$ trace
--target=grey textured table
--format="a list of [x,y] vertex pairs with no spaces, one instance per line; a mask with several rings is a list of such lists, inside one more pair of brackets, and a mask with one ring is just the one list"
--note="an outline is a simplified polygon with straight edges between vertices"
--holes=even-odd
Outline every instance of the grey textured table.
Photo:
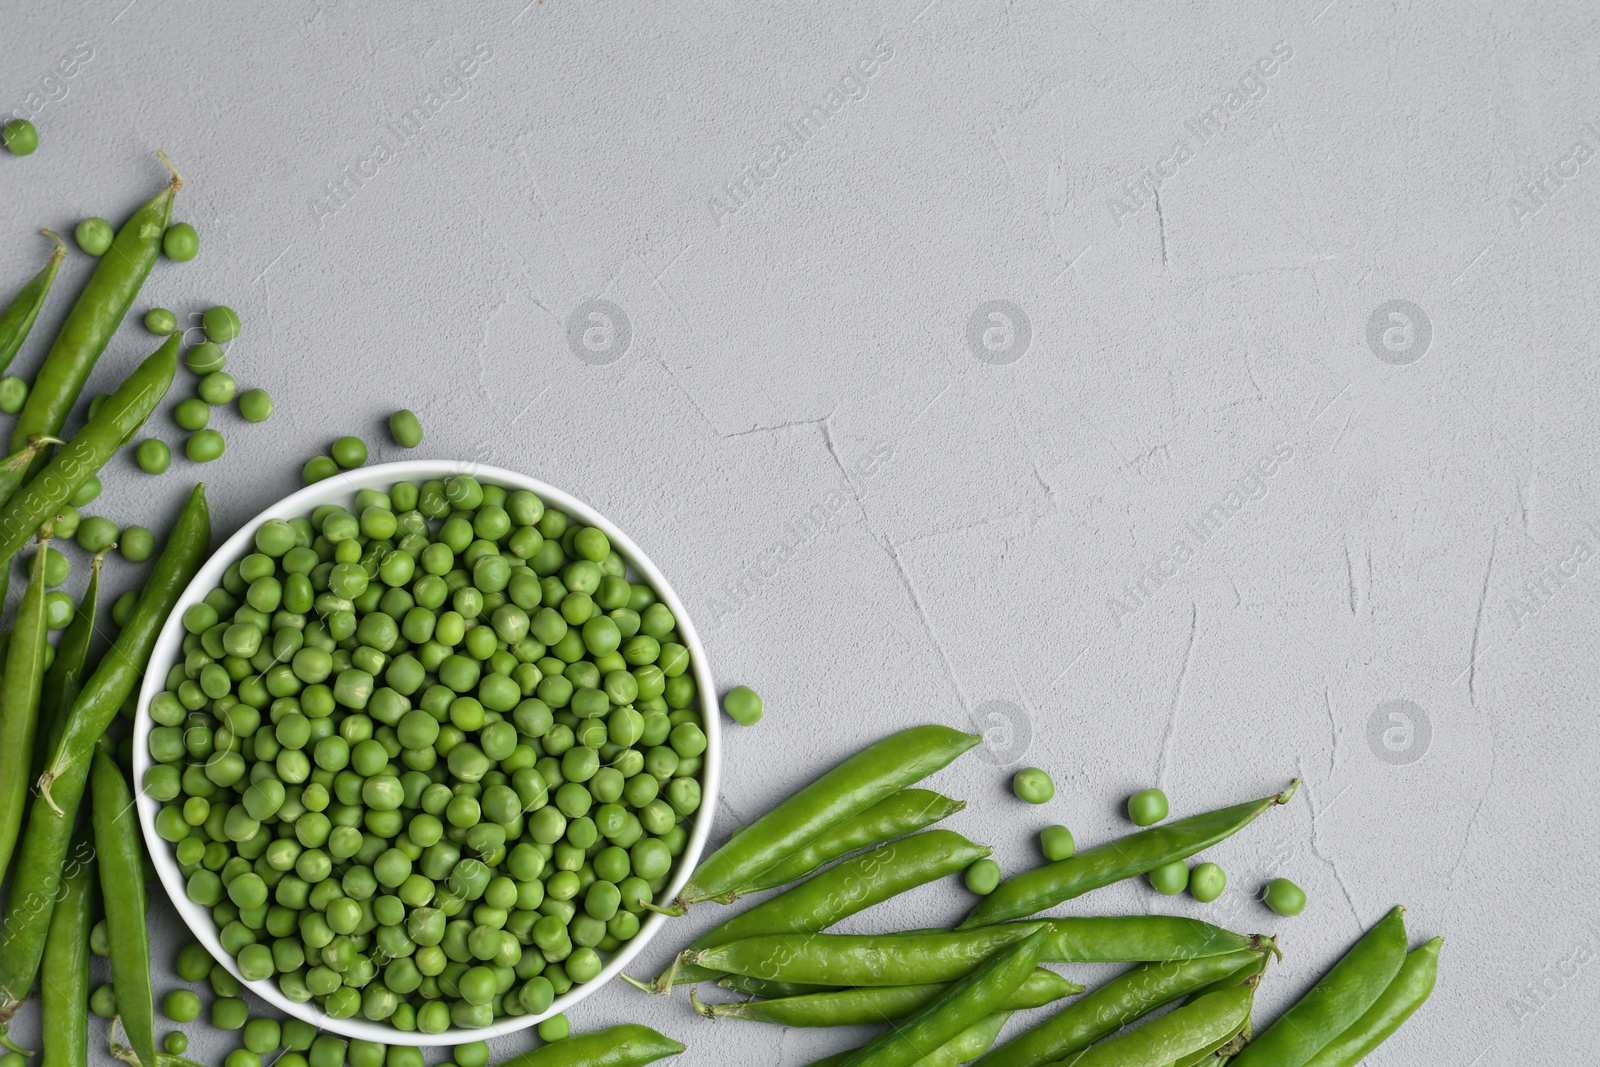
[[[1406,903],[1413,937],[1447,936],[1440,992],[1374,1063],[1571,1064],[1597,1056],[1596,882],[1595,561],[1600,545],[1594,357],[1600,33],[1582,5],[1331,2],[1152,6],[1042,2],[463,4],[440,16],[410,4],[13,3],[0,36],[0,106],[35,117],[43,145],[30,159],[0,158],[0,277],[17,286],[46,251],[30,230],[95,214],[118,220],[161,184],[163,147],[189,178],[176,213],[201,231],[198,260],[158,266],[136,307],[233,305],[245,323],[229,366],[279,403],[267,425],[221,416],[228,455],[151,480],[118,458],[96,512],[161,528],[194,477],[209,481],[220,532],[297,486],[299,465],[340,432],[365,434],[378,460],[400,456],[379,427],[395,406],[421,413],[427,456],[478,456],[564,485],[622,523],[670,574],[708,638],[718,679],[758,686],[770,711],[758,729],[730,728],[719,835],[865,741],[912,722],[979,722],[992,743],[934,781],[971,805],[949,825],[993,845],[1008,870],[1029,862],[1038,825],[1059,819],[1089,843],[1123,832],[1122,797],[1157,783],[1188,813],[1306,780],[1299,800],[1214,851],[1233,877],[1224,902],[1207,907],[1131,885],[1101,891],[1073,911],[1167,909],[1279,933],[1287,956],[1260,991],[1260,1018],[1286,1004],[1392,903]],[[698,1019],[682,995],[653,1000],[617,984],[574,1013],[578,1028],[639,1019],[684,1039],[689,1064],[806,1063],[846,1037]],[[947,923],[968,904],[952,881],[859,916],[852,930]],[[1248,897],[1274,871],[1299,880],[1313,901],[1303,917],[1281,921]],[[1059,792],[1043,810],[1010,798],[1005,763],[1052,770]],[[130,319],[90,383],[102,391],[153,343]],[[58,295],[16,366],[30,373],[68,302]],[[153,911],[161,967],[183,934],[162,901]],[[644,957],[653,966],[713,914],[699,911]],[[196,1026],[192,1049],[215,1064],[232,1041]],[[57,284],[70,295],[90,269],[75,253]],[[125,589],[139,570],[117,565],[108,585]]]

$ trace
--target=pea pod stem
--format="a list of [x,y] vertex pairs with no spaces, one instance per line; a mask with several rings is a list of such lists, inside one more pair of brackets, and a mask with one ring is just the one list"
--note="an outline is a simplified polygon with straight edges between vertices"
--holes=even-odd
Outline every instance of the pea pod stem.
[[[42,1067],[81,1067],[88,1062],[87,1018],[84,1009],[89,996],[89,944],[96,873],[92,861],[83,863],[62,883],[61,896],[50,917],[43,962],[48,979],[41,984]],[[85,827],[84,846],[88,847],[88,835]]]
[[1317,983],[1234,1059],[1235,1067],[1302,1067],[1327,1045],[1355,1023],[1376,1003],[1401,969],[1406,956],[1406,936],[1402,908],[1396,907],[1371,928]]
[[1370,1009],[1309,1061],[1305,1067],[1354,1067],[1391,1036],[1425,1003],[1435,986],[1442,939],[1434,938],[1408,954],[1397,975]]
[[32,758],[39,713],[40,688],[45,669],[47,585],[45,571],[50,551],[52,525],[47,522],[39,531],[38,546],[29,569],[29,582],[21,601],[0,676],[0,877],[8,869],[22,825],[27,801],[27,771]]
[[[705,1018],[727,1017],[794,1027],[826,1027],[877,1023],[899,1019],[918,1011],[949,989],[949,983],[846,989],[781,998],[706,1005],[691,991],[691,1004]],[[1046,969],[1036,968],[1001,1007],[1007,1011],[1033,1009],[1082,991],[1081,987]]]
[[128,621],[81,690],[66,717],[42,782],[51,786],[47,801],[30,804],[4,921],[0,926],[0,1024],[8,1020],[22,1003],[37,976],[46,926],[63,876],[73,824],[85,788],[95,741],[105,732],[146,667],[163,622],[209,552],[210,522],[202,484],[197,486],[181,512]]
[[105,751],[95,750],[92,769],[92,823],[110,946],[110,961],[118,1010],[134,1051],[142,1063],[155,1063],[154,1016],[142,854],[137,814],[131,792],[120,768]]
[[0,560],[10,559],[39,525],[53,516],[88,478],[96,473],[145,421],[168,390],[175,375],[180,334],[174,333],[123,380],[77,434],[55,453],[46,465],[0,508]]
[[54,232],[45,228],[41,233],[51,238],[55,246],[46,264],[17,294],[0,315],[0,373],[8,367],[29,334],[54,280],[59,267],[67,252],[66,243]]
[[678,896],[675,913],[693,903],[722,897],[769,871],[830,830],[901,789],[935,773],[981,741],[980,737],[938,725],[924,725],[903,730],[858,752],[801,789],[737,833],[698,867]]
[[1237,833],[1268,808],[1288,803],[1298,788],[1299,779],[1295,779],[1285,791],[1250,802],[1152,827],[1011,877],[976,905],[957,928],[965,929],[1029,916],[1103,886],[1147,873],[1162,865],[1187,858]]
[[[129,1064],[132,1067],[145,1067],[131,1048],[123,1045],[116,1040],[116,1032],[121,1025],[120,1016],[113,1016],[108,1037],[109,1051],[113,1058]],[[184,1057],[159,1051],[155,1057],[156,1067],[203,1067],[201,1065]]]
[[[654,991],[665,993],[675,984],[720,978],[722,972],[691,964],[686,955],[701,949],[759,934],[782,933],[811,934],[824,929],[857,912],[921,885],[961,870],[992,851],[952,831],[935,829],[908,836],[845,860],[790,889],[743,912],[701,935],[653,983]],[[836,985],[841,983],[827,981],[818,984]]]
[[168,183],[156,196],[136,210],[122,226],[69,313],[36,376],[34,385],[16,422],[11,444],[14,450],[34,434],[58,434],[96,362],[129,309],[159,255],[175,196],[184,181],[164,153],[157,153],[172,174]]

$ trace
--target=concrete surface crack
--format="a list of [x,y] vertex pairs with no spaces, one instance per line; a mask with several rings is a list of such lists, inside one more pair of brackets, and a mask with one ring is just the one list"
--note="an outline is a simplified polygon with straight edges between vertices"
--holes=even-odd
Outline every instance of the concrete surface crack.
[[1479,657],[1480,636],[1484,618],[1487,598],[1496,554],[1498,527],[1492,531],[1490,548],[1480,593],[1480,597],[1470,649],[1471,658],[1468,669],[1469,702],[1476,711],[1477,708],[1475,686],[1476,663]]
[[1359,924],[1363,919],[1356,905],[1348,885],[1336,862],[1324,852],[1321,845],[1319,824],[1321,814],[1328,809],[1318,810],[1316,802],[1316,791],[1305,771],[1303,758],[1296,761],[1299,774],[1303,781],[1312,810],[1310,845],[1313,855],[1327,866],[1333,875],[1352,915]]
[[1187,680],[1191,670],[1194,652],[1197,642],[1197,627],[1198,611],[1197,604],[1191,602],[1191,616],[1188,637],[1181,670],[1174,688],[1166,731],[1156,778],[1158,784],[1165,785],[1167,769],[1176,732]]
[[744,430],[727,433],[718,433],[724,439],[733,439],[763,433],[775,433],[787,430],[810,427],[825,427],[827,420],[833,416],[831,412],[829,415],[813,418],[791,420],[771,425],[756,425]]
[[1162,258],[1163,270],[1170,269],[1170,262],[1168,252],[1168,246],[1163,211],[1158,189],[1152,189],[1152,196],[1155,212],[1158,222],[1158,229]]
[[1494,788],[1494,779],[1497,766],[1497,758],[1492,723],[1489,727],[1490,741],[1490,765],[1488,773],[1485,777],[1485,786],[1469,819],[1460,850],[1447,878],[1447,887],[1453,890],[1455,878],[1465,859],[1473,833],[1489,796]]

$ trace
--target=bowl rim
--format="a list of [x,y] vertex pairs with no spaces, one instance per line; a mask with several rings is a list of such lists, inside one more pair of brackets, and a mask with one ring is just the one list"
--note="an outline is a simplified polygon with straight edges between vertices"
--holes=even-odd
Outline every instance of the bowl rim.
[[166,675],[182,649],[182,613],[219,585],[226,567],[253,550],[254,532],[268,520],[307,517],[318,505],[345,502],[361,489],[386,489],[395,482],[441,480],[457,474],[470,474],[486,483],[535,492],[547,503],[606,533],[613,547],[672,610],[691,659],[707,743],[701,775],[702,799],[689,838],[658,901],[672,901],[687,881],[709,837],[718,794],[721,753],[721,727],[705,647],[681,599],[655,563],[615,523],[572,494],[528,475],[475,461],[422,459],[393,462],[348,470],[288,494],[244,523],[210,555],[174,606],[157,639],[140,689],[134,726],[133,755],[137,809],[145,843],[164,889],[189,930],[222,966],[255,995],[297,1019],[348,1038],[425,1047],[487,1040],[526,1029],[553,1015],[569,1010],[613,979],[657,934],[669,916],[649,912],[636,936],[610,956],[596,978],[557,997],[546,1012],[506,1018],[479,1029],[452,1027],[437,1034],[401,1031],[391,1025],[362,1018],[334,1019],[319,1010],[313,1000],[300,1005],[287,998],[272,979],[248,981],[239,973],[234,957],[223,949],[210,911],[190,900],[169,843],[155,833],[155,818],[162,805],[144,791],[142,779],[153,762],[148,751],[148,735],[154,724],[147,711],[153,698],[164,689]]

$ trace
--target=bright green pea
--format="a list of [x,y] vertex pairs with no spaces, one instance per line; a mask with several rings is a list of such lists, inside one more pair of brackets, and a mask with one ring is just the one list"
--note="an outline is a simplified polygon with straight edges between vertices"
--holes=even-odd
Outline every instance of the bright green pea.
[[305,464],[302,470],[302,481],[308,485],[325,480],[337,474],[339,469],[334,460],[326,456],[315,456]]
[[142,322],[146,329],[152,333],[161,336],[171,335],[177,328],[177,316],[168,309],[160,307],[153,307],[146,311],[142,318]]
[[237,392],[235,378],[223,371],[217,370],[206,374],[197,385],[196,390],[198,397],[209,405],[222,405],[232,402]]
[[147,560],[154,554],[155,540],[153,532],[142,526],[126,526],[121,532],[118,539],[118,551],[128,562],[139,563]]
[[141,469],[150,474],[157,475],[163,473],[169,468],[171,460],[171,450],[165,442],[155,438],[149,438],[140,442],[135,451],[136,460]]
[[8,414],[17,414],[25,404],[29,391],[29,386],[27,382],[16,376],[0,377],[0,410]]
[[1159,822],[1167,817],[1169,810],[1167,797],[1161,789],[1149,788],[1135,793],[1129,797],[1126,807],[1130,820],[1140,827],[1149,826]]
[[186,455],[191,461],[201,463],[213,461],[221,457],[225,449],[225,442],[220,432],[213,429],[203,429],[190,436],[185,446]]
[[1264,890],[1262,899],[1270,909],[1280,916],[1290,917],[1298,915],[1304,910],[1307,900],[1304,890],[1289,879],[1280,877],[1270,880]]
[[240,321],[238,316],[230,307],[219,305],[207,310],[202,317],[203,330],[208,339],[215,342],[226,342],[236,338],[240,329]]
[[198,251],[198,235],[193,226],[185,222],[179,222],[169,226],[163,235],[162,250],[166,256],[176,262],[186,262],[194,258]]
[[201,1010],[201,1002],[199,996],[190,990],[176,989],[166,994],[162,1002],[163,1014],[172,1021],[180,1023],[190,1022],[198,1018]]
[[190,398],[180,401],[175,407],[173,413],[174,420],[180,428],[190,431],[201,431],[207,426],[210,416],[210,407],[203,400],[196,398]]
[[251,423],[265,422],[273,413],[273,403],[268,393],[262,388],[252,388],[239,394],[237,402],[241,416]]
[[350,469],[362,466],[368,458],[368,451],[365,443],[356,437],[347,435],[336,439],[330,447],[330,455],[338,466],[345,469]]
[[569,1022],[564,1014],[557,1014],[539,1023],[537,1027],[537,1032],[540,1039],[546,1042],[554,1042],[566,1038],[570,1032],[570,1026]]
[[1190,874],[1189,887],[1192,896],[1201,903],[1211,903],[1220,897],[1226,887],[1226,874],[1220,866],[1211,862],[1204,862],[1194,867]]
[[763,713],[763,704],[760,696],[748,686],[740,685],[729,690],[723,697],[723,710],[740,725],[750,726],[760,721]]
[[70,623],[76,610],[75,604],[69,595],[60,591],[52,591],[45,596],[45,615],[47,627],[52,630],[63,629]]
[[1040,832],[1040,846],[1042,855],[1048,860],[1054,862],[1069,858],[1074,854],[1075,846],[1073,835],[1067,827],[1060,825],[1051,825]]
[[1160,866],[1149,872],[1147,876],[1151,886],[1164,895],[1172,896],[1182,893],[1189,883],[1189,868],[1183,860],[1176,860]]
[[76,242],[85,253],[97,257],[104,255],[111,248],[116,232],[107,220],[97,217],[88,217],[79,222],[75,230]]
[[0,130],[0,140],[11,154],[18,156],[31,155],[38,147],[38,138],[36,128],[31,121],[21,118],[15,118],[5,123]]
[[223,996],[214,1001],[211,1008],[211,1021],[216,1028],[226,1030],[237,1030],[242,1028],[249,1019],[248,1007],[245,1001],[235,996]]
[[226,357],[222,347],[211,341],[202,341],[190,347],[185,354],[184,361],[187,368],[193,373],[203,376],[222,370],[226,363]]
[[1037,768],[1027,768],[1017,772],[1012,781],[1012,788],[1015,795],[1026,802],[1034,804],[1042,804],[1047,802],[1054,796],[1054,785],[1047,773]]

